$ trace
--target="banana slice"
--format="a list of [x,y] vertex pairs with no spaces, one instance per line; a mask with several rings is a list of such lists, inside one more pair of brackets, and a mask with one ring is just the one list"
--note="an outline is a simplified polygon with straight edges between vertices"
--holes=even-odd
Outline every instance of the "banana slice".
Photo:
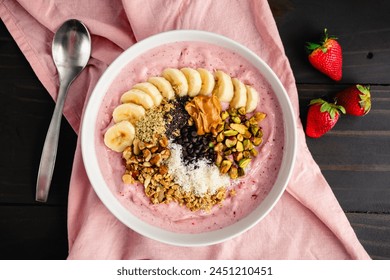
[[140,105],[146,109],[151,109],[154,105],[153,99],[146,93],[144,91],[137,89],[131,89],[123,94],[121,97],[120,101],[123,103],[134,103],[138,105]]
[[215,85],[215,81],[214,77],[212,73],[206,69],[202,68],[198,68],[197,70],[199,73],[201,77],[202,83],[200,91],[201,96],[202,95],[210,95],[213,91]]
[[199,72],[194,69],[190,68],[182,68],[181,71],[185,76],[187,80],[188,86],[188,96],[193,97],[198,95],[201,89],[202,85],[202,80]]
[[175,97],[175,93],[170,82],[163,77],[150,77],[148,80],[150,83],[157,87],[163,97],[169,100],[173,99]]
[[187,80],[184,74],[179,69],[173,68],[167,68],[162,72],[162,76],[166,79],[171,83],[172,87],[178,96],[184,96],[188,94],[188,85]]
[[123,151],[126,147],[131,146],[135,136],[135,129],[133,125],[129,122],[127,121],[122,121],[120,122],[115,124],[109,128],[108,129],[105,133],[104,138],[104,142],[107,147],[114,151],[119,152],[123,152]]
[[130,122],[134,125],[138,120],[144,116],[145,116],[146,110],[142,106],[132,103],[125,103],[116,107],[113,112],[113,119],[115,123],[118,123],[125,120]]
[[233,98],[230,103],[230,107],[236,108],[245,107],[246,107],[247,99],[247,91],[245,85],[241,81],[236,78],[232,78],[232,81],[234,93]]
[[155,106],[159,106],[161,103],[163,98],[157,87],[152,84],[148,82],[144,82],[136,84],[133,87],[133,89],[138,89],[148,94],[152,99]]
[[246,85],[247,94],[246,111],[248,113],[252,112],[256,109],[259,99],[259,95],[258,93],[253,87]]
[[218,97],[220,101],[225,102],[229,102],[232,100],[233,96],[233,86],[231,78],[229,75],[222,71],[219,70],[215,72],[215,74],[216,84],[213,93],[214,94]]

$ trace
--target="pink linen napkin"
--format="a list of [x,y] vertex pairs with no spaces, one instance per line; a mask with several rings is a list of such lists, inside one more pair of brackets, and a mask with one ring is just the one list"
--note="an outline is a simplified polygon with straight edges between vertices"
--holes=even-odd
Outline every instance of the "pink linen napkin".
[[135,0],[131,1],[109,0],[95,1],[60,0],[54,1],[0,0],[0,16],[31,65],[37,76],[54,99],[57,95],[58,79],[51,57],[51,43],[54,31],[67,19],[76,18],[84,21],[92,35],[92,57],[87,67],[71,87],[65,106],[64,114],[73,128],[78,133],[86,101],[98,79],[109,64],[123,51],[139,40],[160,32],[175,29],[198,29],[222,34],[248,47],[269,64],[276,73],[287,90],[295,111],[298,133],[298,151],[293,175],[284,194],[269,215],[249,231],[233,239],[217,245],[193,248],[185,248],[168,245],[143,237],[120,223],[103,205],[92,188],[86,174],[81,155],[80,140],[77,145],[70,184],[68,218],[69,252],[68,259],[370,259],[359,242],[346,217],[307,148],[305,137],[299,117],[298,97],[294,78],[267,0],[239,1],[186,0],[156,1]]

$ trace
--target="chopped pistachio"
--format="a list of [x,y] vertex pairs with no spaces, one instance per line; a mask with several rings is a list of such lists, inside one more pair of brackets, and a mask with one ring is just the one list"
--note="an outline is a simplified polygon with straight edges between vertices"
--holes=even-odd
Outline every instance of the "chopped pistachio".
[[224,156],[228,156],[232,154],[234,152],[230,149],[228,150],[227,150],[224,152]]
[[248,130],[248,128],[243,124],[232,123],[231,125],[230,123],[230,127],[235,130],[239,132],[239,133],[244,135]]
[[256,125],[251,125],[250,128],[251,133],[254,135],[256,135],[259,129],[260,128]]
[[224,130],[224,123],[221,123],[217,125],[216,130],[218,133]]
[[254,157],[256,157],[258,155],[258,151],[254,148],[250,150],[250,154]]
[[250,158],[250,152],[248,151],[243,151],[243,157],[246,158]]
[[266,114],[262,112],[256,112],[254,115],[255,120],[258,122],[262,121],[264,118],[265,120]]
[[221,114],[221,118],[223,121],[227,119],[229,117],[229,113],[227,111],[223,111]]
[[233,159],[237,162],[239,162],[243,157],[243,153],[241,152],[236,152],[235,154],[234,152]]
[[254,137],[253,139],[253,143],[255,146],[259,146],[262,142],[263,141],[262,138],[258,137]]
[[224,147],[223,143],[218,143],[218,144],[214,146],[214,151],[217,152],[221,151],[225,148]]
[[226,147],[230,148],[236,145],[237,141],[237,139],[235,138],[229,138],[225,140],[225,143]]
[[223,141],[225,137],[223,132],[220,132],[217,137],[216,140],[218,142],[222,142]]
[[243,158],[245,159],[241,159],[238,164],[239,167],[245,169],[247,167],[251,160],[250,158]]
[[238,134],[238,131],[231,129],[229,130],[227,130],[222,133],[226,136],[234,136]]
[[229,170],[232,165],[232,162],[228,160],[223,160],[220,166],[220,171],[222,174],[226,174]]
[[237,116],[237,110],[235,108],[231,107],[228,109],[228,112],[231,117],[236,116]]
[[237,136],[237,140],[242,142],[244,139],[244,138],[242,134],[238,134]]
[[244,151],[244,147],[242,142],[241,141],[237,141],[236,148],[237,151],[240,152]]
[[217,153],[217,157],[216,158],[215,163],[217,167],[220,167],[221,163],[223,159],[222,155],[219,153]]
[[242,168],[238,168],[238,176],[241,177],[245,175],[245,170]]
[[237,110],[240,115],[244,116],[246,113],[246,108],[245,107],[241,107]]
[[229,171],[229,175],[231,179],[236,179],[238,176],[238,171],[237,167],[233,166],[232,166]]
[[251,150],[253,148],[253,144],[252,143],[249,139],[245,139],[243,142],[244,151],[245,150]]
[[241,121],[240,117],[236,116],[234,116],[233,118],[232,116],[232,121],[237,124],[241,123]]
[[249,139],[252,137],[252,133],[251,135],[250,131],[247,130],[243,136],[244,138]]

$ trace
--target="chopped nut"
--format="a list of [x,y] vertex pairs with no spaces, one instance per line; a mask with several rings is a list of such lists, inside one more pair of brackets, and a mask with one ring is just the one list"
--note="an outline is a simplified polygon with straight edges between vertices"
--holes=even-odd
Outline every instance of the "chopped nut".
[[227,148],[230,148],[236,145],[237,141],[237,139],[235,138],[229,138],[225,140],[225,144]]
[[240,115],[244,116],[246,113],[246,108],[245,107],[241,107],[237,110]]
[[239,123],[233,123],[229,125],[231,126],[230,127],[239,133],[244,135],[248,130],[248,127],[243,124]]
[[164,148],[168,147],[168,138],[165,136],[163,136],[159,141],[160,146]]
[[159,154],[154,155],[149,161],[152,165],[159,166],[162,160],[162,156]]
[[245,139],[243,142],[243,146],[244,150],[251,150],[253,148],[253,144],[252,143],[249,139]]
[[237,162],[239,162],[243,157],[243,153],[241,152],[236,152],[235,154],[234,152],[233,159]]
[[164,175],[168,173],[168,167],[165,165],[161,165],[159,168],[159,174]]
[[254,148],[250,150],[250,154],[254,157],[256,157],[258,155],[258,151]]
[[143,155],[144,161],[148,162],[152,158],[152,154],[150,150],[148,149],[144,149],[143,151],[142,149],[142,153]]
[[236,116],[234,117],[232,117],[232,121],[237,124],[240,124],[241,122],[241,121],[240,117]]
[[218,143],[218,144],[214,146],[214,151],[217,152],[221,151],[225,148],[224,147],[223,143]]
[[243,169],[245,169],[247,167],[251,160],[250,158],[243,158],[245,159],[241,159],[238,164],[239,167]]
[[136,137],[133,141],[133,152],[135,155],[139,155],[140,154],[140,150],[139,146],[140,140],[137,138]]
[[133,184],[135,181],[133,177],[129,174],[124,174],[122,177],[122,181],[126,184]]
[[232,165],[232,162],[228,160],[223,160],[220,167],[220,172],[223,174],[227,173]]
[[235,130],[227,130],[223,132],[224,135],[229,137],[230,136],[234,136],[238,134],[239,132]]
[[229,175],[231,179],[236,179],[238,176],[238,169],[234,166],[232,166],[229,171]]
[[225,137],[223,132],[221,132],[217,135],[216,140],[218,142],[222,142],[223,141]]
[[144,183],[143,183],[145,188],[148,187],[151,181],[151,176],[147,176],[144,181]]
[[262,138],[256,137],[253,138],[253,143],[255,146],[259,146],[262,142],[263,141]]
[[229,113],[227,111],[223,111],[221,114],[221,118],[223,121],[227,119],[229,117]]
[[237,152],[241,152],[244,151],[244,147],[242,142],[241,141],[237,141],[236,148]]
[[217,153],[217,155],[215,163],[217,167],[220,167],[221,161],[222,163],[223,158],[221,154]]
[[261,112],[256,112],[253,117],[254,117],[257,122],[259,122],[266,118],[266,114]]

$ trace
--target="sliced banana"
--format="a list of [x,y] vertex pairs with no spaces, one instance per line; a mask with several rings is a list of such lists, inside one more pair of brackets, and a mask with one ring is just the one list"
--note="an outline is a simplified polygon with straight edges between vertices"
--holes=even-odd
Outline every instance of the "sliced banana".
[[246,112],[248,113],[253,112],[257,107],[257,106],[259,99],[259,95],[257,91],[252,87],[248,85],[246,85],[247,95]]
[[245,85],[241,81],[236,78],[232,78],[233,90],[234,91],[233,98],[230,103],[230,107],[235,108],[246,107],[247,99],[247,92]]
[[140,105],[146,109],[151,109],[154,105],[153,99],[146,93],[144,91],[137,89],[131,89],[123,94],[120,101],[123,103],[134,103],[138,105]]
[[192,68],[186,68],[188,67],[180,69],[186,77],[188,85],[188,96],[193,97],[198,95],[201,89],[202,85],[202,80],[199,72],[196,70]]
[[133,125],[129,122],[127,121],[122,121],[120,122],[115,124],[109,128],[108,129],[105,133],[104,138],[104,142],[107,147],[114,151],[119,152],[123,152],[123,151],[126,147],[131,146],[135,136],[135,129]]
[[144,116],[145,116],[146,110],[140,105],[139,105],[132,103],[125,103],[116,107],[113,112],[113,119],[115,123],[118,123],[125,120],[130,122],[134,125],[138,120]]
[[162,72],[162,76],[170,82],[175,92],[178,96],[186,96],[188,93],[188,85],[187,80],[184,74],[179,69],[173,68],[167,68]]
[[199,72],[202,82],[200,93],[202,95],[210,95],[213,91],[215,85],[215,81],[214,77],[212,73],[206,69],[202,68],[198,68],[197,71]]
[[148,80],[150,83],[157,87],[163,97],[169,100],[173,99],[175,97],[175,93],[170,82],[163,77],[150,77]]
[[141,82],[143,83],[138,83],[133,86],[133,89],[137,89],[142,91],[148,94],[152,99],[155,106],[159,106],[161,103],[163,98],[157,87],[152,84],[148,82]]
[[216,71],[214,75],[216,80],[216,84],[214,88],[213,94],[216,94],[220,101],[225,102],[229,102],[232,100],[233,96],[233,86],[231,78],[229,75],[222,71],[218,70],[219,71]]

